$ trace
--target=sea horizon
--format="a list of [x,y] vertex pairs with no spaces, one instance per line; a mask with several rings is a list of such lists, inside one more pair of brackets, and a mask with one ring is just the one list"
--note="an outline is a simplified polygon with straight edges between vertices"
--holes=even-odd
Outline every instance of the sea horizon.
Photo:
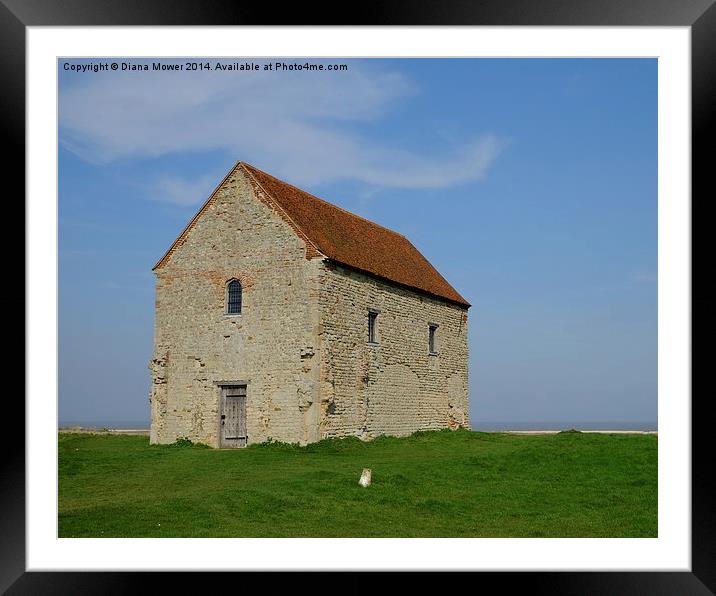
[[[514,430],[527,430],[531,431],[542,430],[624,430],[657,431],[658,427],[657,422],[632,421],[553,421],[530,422],[520,421],[479,421],[471,424],[471,430],[487,432]],[[137,430],[150,428],[150,420],[116,420],[99,419],[95,420],[72,420],[60,421],[58,428],[70,428],[75,427]]]

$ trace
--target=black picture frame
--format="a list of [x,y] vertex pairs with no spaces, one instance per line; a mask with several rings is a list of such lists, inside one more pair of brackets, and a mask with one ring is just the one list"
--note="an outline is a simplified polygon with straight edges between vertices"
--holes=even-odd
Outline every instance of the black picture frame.
[[[645,26],[691,26],[692,56],[692,194],[703,197],[699,206],[692,200],[692,226],[705,225],[704,208],[715,194],[710,153],[716,102],[716,7],[713,0],[570,0],[501,0],[441,0],[414,0],[410,2],[351,3],[349,13],[352,25]],[[339,25],[339,9],[296,2],[278,9],[273,5],[257,3],[243,4],[221,0],[200,3],[188,0],[103,0],[0,0],[0,45],[2,49],[0,102],[6,150],[3,167],[7,189],[11,180],[19,182],[16,196],[24,195],[25,135],[25,46],[26,26],[171,25]],[[503,593],[523,589],[532,593],[571,594],[638,593],[661,594],[713,594],[716,590],[716,522],[711,439],[707,406],[708,394],[692,390],[692,572],[484,572],[472,580],[482,590],[495,583]],[[4,453],[0,461],[0,589],[10,594],[79,593],[122,594],[147,591],[150,579],[144,572],[25,572],[25,405],[6,394],[4,417],[14,422],[6,428]],[[155,574],[167,592],[174,583],[182,593],[200,589],[205,592],[227,581],[226,573]],[[692,258],[709,253],[706,246],[693,243],[698,236],[692,232]],[[692,302],[692,315],[712,305],[703,297]],[[292,573],[286,573],[280,583],[302,581]],[[705,356],[692,351],[692,366]],[[341,578],[344,591],[357,583]],[[697,326],[702,337],[712,328]],[[701,321],[712,322],[713,309]],[[273,592],[279,585],[275,577],[271,579]],[[418,580],[427,588],[424,577]]]

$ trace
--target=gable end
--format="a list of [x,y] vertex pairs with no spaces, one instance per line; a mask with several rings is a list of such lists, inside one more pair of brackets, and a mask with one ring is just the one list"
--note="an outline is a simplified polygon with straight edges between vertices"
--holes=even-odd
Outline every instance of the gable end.
[[199,210],[189,222],[158,262],[152,267],[152,271],[159,269],[168,262],[172,255],[186,240],[189,234],[200,218],[214,202],[219,191],[230,178],[241,168],[254,193],[255,197],[279,215],[289,226],[297,236],[303,240],[306,246],[306,259],[310,259],[324,256],[315,245],[288,215],[285,211],[266,191],[247,168],[242,161],[238,161],[215,188]]

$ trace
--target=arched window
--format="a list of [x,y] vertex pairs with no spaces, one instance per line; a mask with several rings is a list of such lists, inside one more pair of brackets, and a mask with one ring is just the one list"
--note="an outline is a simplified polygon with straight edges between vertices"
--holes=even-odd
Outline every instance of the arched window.
[[234,279],[227,282],[226,299],[226,314],[240,314],[242,306],[242,288],[241,284],[238,280]]

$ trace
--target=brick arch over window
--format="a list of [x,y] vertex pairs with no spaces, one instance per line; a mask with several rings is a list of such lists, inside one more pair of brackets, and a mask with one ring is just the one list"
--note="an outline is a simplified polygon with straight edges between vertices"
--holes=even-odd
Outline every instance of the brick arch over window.
[[232,315],[241,314],[242,310],[242,286],[240,281],[234,278],[226,282],[225,303],[225,314]]

